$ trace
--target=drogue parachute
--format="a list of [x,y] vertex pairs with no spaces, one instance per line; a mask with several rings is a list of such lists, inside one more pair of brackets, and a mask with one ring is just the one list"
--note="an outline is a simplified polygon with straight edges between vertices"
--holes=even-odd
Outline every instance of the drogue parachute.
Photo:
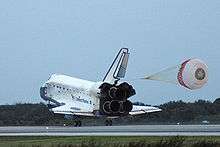
[[202,61],[199,59],[190,59],[185,61],[182,64],[172,67],[166,69],[152,75],[144,77],[144,78],[141,79],[152,80],[161,81],[176,84],[178,84],[188,89],[194,90],[202,87],[207,83],[208,79],[208,68],[206,64]]

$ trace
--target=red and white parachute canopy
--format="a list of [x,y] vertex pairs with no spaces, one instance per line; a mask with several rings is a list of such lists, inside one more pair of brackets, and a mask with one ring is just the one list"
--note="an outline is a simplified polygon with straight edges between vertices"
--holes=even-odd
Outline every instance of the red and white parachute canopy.
[[183,62],[183,63],[177,66],[169,68],[157,73],[150,76],[148,76],[142,79],[154,80],[167,82],[172,83],[179,84],[184,87],[192,90],[201,88],[202,87],[207,83],[208,79],[208,68],[206,64],[202,61],[198,59],[190,59]]
[[201,88],[205,84],[207,83],[208,79],[208,69],[206,64],[202,61],[198,59],[190,59],[182,63],[180,68],[178,74],[177,78],[179,83],[180,84],[185,87],[192,90]]

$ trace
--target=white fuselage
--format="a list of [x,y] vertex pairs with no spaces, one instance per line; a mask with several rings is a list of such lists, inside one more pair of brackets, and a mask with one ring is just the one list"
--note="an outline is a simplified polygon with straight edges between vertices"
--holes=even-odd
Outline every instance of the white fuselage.
[[46,81],[43,87],[46,87],[46,91],[45,96],[48,97],[47,101],[55,101],[61,104],[64,102],[67,104],[72,106],[71,108],[76,111],[87,111],[92,112],[99,109],[99,98],[95,96],[95,92],[93,95],[93,91],[92,89],[98,84],[95,82],[93,82],[76,78],[64,75],[61,75],[55,74],[50,77],[48,81]]
[[123,116],[143,114],[144,113],[161,111],[160,109],[152,107],[145,106],[133,106],[133,103],[128,99],[136,94],[135,90],[132,85],[131,85],[126,82],[119,82],[120,79],[125,77],[126,70],[128,61],[129,53],[127,48],[122,48],[117,55],[109,69],[103,80],[99,82],[94,82],[80,79],[64,75],[57,74],[53,74],[43,85],[40,89],[40,94],[41,98],[48,102],[48,108],[56,114],[72,115],[81,116],[90,116],[94,117],[98,116],[111,117],[119,117]]

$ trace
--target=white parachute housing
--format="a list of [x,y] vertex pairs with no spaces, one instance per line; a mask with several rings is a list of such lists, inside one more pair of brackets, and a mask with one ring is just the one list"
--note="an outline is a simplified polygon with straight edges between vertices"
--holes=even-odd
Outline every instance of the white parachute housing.
[[202,61],[198,59],[190,59],[182,63],[178,73],[177,79],[178,79],[179,84],[187,88],[192,90],[201,88],[202,87],[207,83],[208,79],[208,69],[206,64]]

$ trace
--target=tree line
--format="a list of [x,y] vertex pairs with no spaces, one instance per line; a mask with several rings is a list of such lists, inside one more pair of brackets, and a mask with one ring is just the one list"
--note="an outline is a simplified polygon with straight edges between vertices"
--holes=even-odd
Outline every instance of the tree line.
[[[194,102],[172,101],[163,104],[159,106],[163,111],[154,113],[141,115],[141,116],[121,118],[116,120],[114,120],[114,124],[118,125],[123,124],[198,124],[205,123],[216,124],[220,124],[220,97],[213,102],[203,100],[199,100]],[[41,103],[35,104],[26,104],[4,105],[0,105],[0,126],[29,126],[60,125],[73,125],[73,118],[69,117],[65,117],[62,115],[56,115],[48,110],[48,108],[45,104]],[[92,118],[84,118],[83,121],[85,125],[103,125],[103,118],[96,119]],[[146,105],[146,104],[138,102],[133,103],[139,105]]]

